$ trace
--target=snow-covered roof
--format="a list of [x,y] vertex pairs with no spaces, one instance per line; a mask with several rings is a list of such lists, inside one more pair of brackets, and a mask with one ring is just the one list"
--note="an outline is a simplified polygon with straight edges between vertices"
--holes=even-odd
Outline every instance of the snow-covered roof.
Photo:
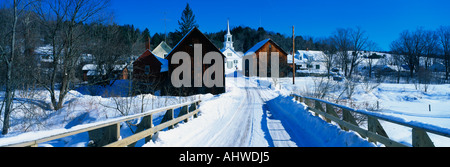
[[325,61],[325,55],[323,51],[304,50],[298,50],[297,53],[301,55],[305,58],[309,60],[307,61]]
[[[82,67],[82,71],[87,71],[87,74],[88,76],[97,75],[97,69],[98,65],[94,64],[87,64]],[[124,69],[127,65],[128,64],[123,64],[119,65],[114,65],[113,70],[114,71],[120,71]],[[103,67],[102,71],[103,75],[106,75],[106,69],[104,68]],[[102,66],[104,67],[106,66]]]
[[50,45],[44,45],[46,46],[37,47],[34,52],[35,52],[35,54],[51,55],[53,54],[53,47]]
[[[294,57],[295,63],[296,65],[301,64],[306,62],[304,58],[303,58],[300,60],[299,54],[295,54],[295,59]],[[287,62],[288,64],[292,64],[292,54],[288,54],[287,57]]]
[[[226,58],[233,58],[237,59],[242,57],[242,54],[238,54],[237,52],[230,48],[225,48],[227,49],[221,49],[220,51],[224,54]],[[232,56],[230,57],[225,53],[232,53]]]
[[250,55],[253,54],[259,49],[266,43],[271,39],[269,38],[268,38],[264,40],[259,42],[256,44],[245,53],[244,56]]
[[154,56],[161,62],[162,66],[161,64],[161,68],[160,72],[167,72],[169,70],[168,67],[169,69],[168,64],[169,66],[168,60],[157,56]]
[[[310,62],[318,62],[325,61],[325,54],[321,51],[303,50],[297,50],[296,54],[295,55],[295,64],[300,64]],[[288,63],[292,63],[292,54],[289,54],[287,57],[287,61]]]
[[83,71],[90,70],[96,70],[97,66],[98,65],[91,64],[87,64],[83,66],[82,69]]
[[168,54],[172,49],[166,42],[162,41],[152,52],[155,56],[162,58],[165,58],[166,54],[167,56]]

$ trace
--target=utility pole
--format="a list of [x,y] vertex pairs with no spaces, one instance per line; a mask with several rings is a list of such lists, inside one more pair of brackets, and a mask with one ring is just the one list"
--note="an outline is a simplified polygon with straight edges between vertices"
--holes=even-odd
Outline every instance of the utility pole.
[[295,74],[296,70],[295,59],[295,30],[293,25],[292,30],[293,45],[292,56],[293,72],[293,85],[295,85]]
[[160,19],[164,21],[165,25],[165,38],[164,42],[167,42],[167,23],[168,19],[166,17],[167,12],[163,12],[164,15],[164,19]]

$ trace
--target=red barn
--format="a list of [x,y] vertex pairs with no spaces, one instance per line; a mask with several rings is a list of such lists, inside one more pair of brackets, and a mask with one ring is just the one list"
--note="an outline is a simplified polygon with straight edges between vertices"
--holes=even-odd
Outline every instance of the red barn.
[[133,73],[132,77],[133,81],[133,88],[135,93],[148,93],[152,92],[153,93],[158,90],[161,90],[161,87],[167,78],[168,66],[168,61],[159,57],[155,56],[151,51],[147,49],[142,55],[133,62]]

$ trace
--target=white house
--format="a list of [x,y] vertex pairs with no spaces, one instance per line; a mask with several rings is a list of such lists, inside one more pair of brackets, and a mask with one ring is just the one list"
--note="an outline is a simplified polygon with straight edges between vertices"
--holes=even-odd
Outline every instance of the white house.
[[[326,60],[325,54],[321,51],[301,50],[297,50],[294,58],[296,66],[296,72],[298,73],[319,74],[325,74],[327,73]],[[292,56],[290,53],[287,57],[288,64],[292,64]]]
[[242,57],[243,53],[241,52],[236,52],[234,49],[233,43],[232,36],[230,32],[229,21],[227,21],[227,33],[224,37],[224,48],[220,50],[225,56],[225,72],[230,71],[242,70],[238,68],[241,67],[242,67]]

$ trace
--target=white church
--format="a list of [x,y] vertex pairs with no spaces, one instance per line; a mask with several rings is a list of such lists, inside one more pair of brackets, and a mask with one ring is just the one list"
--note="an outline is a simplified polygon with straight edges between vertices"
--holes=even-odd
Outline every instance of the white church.
[[234,50],[232,36],[230,32],[229,20],[228,22],[227,20],[227,34],[225,34],[224,39],[224,48],[220,51],[226,56],[225,63],[225,72],[232,72],[241,70],[240,67],[242,67],[242,57],[243,53],[241,52],[237,52]]

